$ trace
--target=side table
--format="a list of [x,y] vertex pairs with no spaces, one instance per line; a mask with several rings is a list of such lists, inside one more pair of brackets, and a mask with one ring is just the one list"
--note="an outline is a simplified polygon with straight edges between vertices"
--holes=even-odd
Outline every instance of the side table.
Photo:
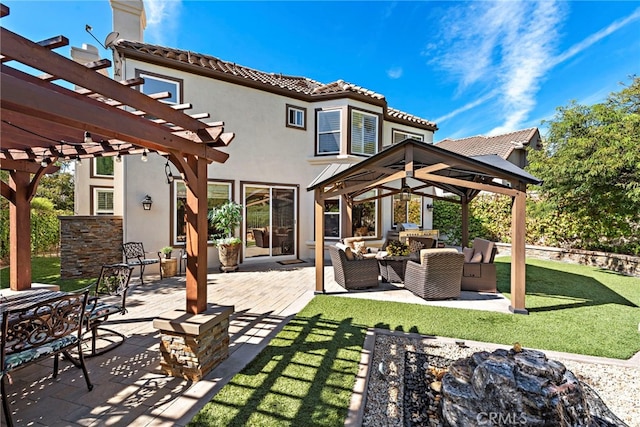
[[177,271],[177,258],[171,258],[167,259],[165,258],[161,258],[160,263],[160,267],[162,270],[162,275],[165,279],[167,277],[172,277],[176,275]]
[[407,261],[412,258],[409,256],[386,256],[386,257],[378,259],[379,268],[383,283],[384,282],[390,283],[394,282],[399,283],[404,283],[405,273]]

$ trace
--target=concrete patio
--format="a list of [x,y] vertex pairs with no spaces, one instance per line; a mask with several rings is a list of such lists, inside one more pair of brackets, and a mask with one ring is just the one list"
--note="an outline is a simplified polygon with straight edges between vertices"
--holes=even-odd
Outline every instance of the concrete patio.
[[[126,334],[128,338],[123,345],[101,356],[87,359],[88,372],[95,388],[89,393],[79,369],[63,360],[58,378],[52,378],[52,360],[18,371],[7,389],[11,396],[14,422],[18,425],[78,426],[117,425],[142,426],[184,426],[216,394],[219,389],[258,354],[288,321],[314,297],[314,267],[312,262],[284,266],[277,263],[243,264],[238,272],[225,274],[211,271],[208,276],[208,301],[215,304],[236,306],[229,327],[230,339],[229,358],[216,367],[205,379],[196,383],[167,376],[160,371],[159,332],[151,326],[155,315],[185,304],[185,277],[181,276],[160,280],[149,275],[143,286],[134,281],[127,299],[128,313],[123,316],[113,316],[109,326]],[[332,266],[325,266],[326,289],[328,294],[421,304],[433,304],[508,312],[509,301],[498,295],[465,294],[457,301],[427,302],[399,286],[384,284],[373,290],[348,293],[334,282]]]

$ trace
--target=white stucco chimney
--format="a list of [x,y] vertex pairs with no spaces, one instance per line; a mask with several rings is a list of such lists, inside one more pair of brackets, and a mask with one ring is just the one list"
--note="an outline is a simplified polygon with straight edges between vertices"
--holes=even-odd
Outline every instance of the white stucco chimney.
[[143,1],[141,0],[110,0],[113,13],[113,31],[119,33],[119,38],[135,41],[143,42],[143,33],[146,26],[146,18]]

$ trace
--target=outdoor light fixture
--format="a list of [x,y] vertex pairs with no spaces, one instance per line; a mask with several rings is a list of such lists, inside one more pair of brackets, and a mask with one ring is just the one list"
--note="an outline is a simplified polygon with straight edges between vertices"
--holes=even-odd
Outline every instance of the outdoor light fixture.
[[43,158],[40,164],[42,168],[43,167],[44,168],[45,166],[46,168],[48,164],[46,158]]
[[148,211],[151,210],[152,203],[153,203],[151,198],[149,195],[145,195],[145,196],[141,202],[144,210]]
[[174,180],[174,177],[171,172],[170,166],[168,160],[167,161],[165,165],[165,172],[167,183],[167,184],[171,184]]
[[82,161],[79,155],[77,155],[75,159],[78,165],[80,165]]
[[122,157],[120,153],[118,153],[118,154],[115,159],[115,160],[117,163],[121,163],[122,161]]
[[147,162],[148,160],[147,154],[147,150],[145,148],[142,154],[141,161],[143,162]]
[[432,211],[434,209],[434,205],[432,204],[428,204],[427,203],[426,208],[428,211]]
[[84,137],[83,141],[88,144],[93,142],[91,135],[88,131],[85,131],[84,133]]
[[399,197],[401,201],[410,201],[411,199],[411,188],[407,185],[405,180],[403,178],[402,185],[400,195],[400,197]]

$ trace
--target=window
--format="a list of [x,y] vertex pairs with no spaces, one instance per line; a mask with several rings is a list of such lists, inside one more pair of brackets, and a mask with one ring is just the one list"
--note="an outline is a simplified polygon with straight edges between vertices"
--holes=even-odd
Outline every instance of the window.
[[[186,243],[186,184],[182,181],[174,181],[174,215],[174,244]],[[231,183],[223,182],[208,182],[208,193],[207,197],[208,211],[210,211],[215,207],[220,206],[231,199]],[[208,235],[208,240],[211,242],[218,238],[224,237],[222,232],[209,224]]]
[[398,198],[393,197],[393,224],[395,228],[398,224],[410,222],[422,226],[422,197],[417,195],[412,195],[410,201],[403,201]]
[[287,114],[287,120],[286,124],[288,128],[289,127],[296,128],[304,130],[306,129],[306,108],[298,107],[291,105],[287,104],[286,108]]
[[362,200],[368,200],[361,203],[354,203],[352,210],[352,236],[376,236],[377,232],[378,216],[377,199],[373,198],[377,196],[377,190],[372,190],[355,198],[355,201]]
[[377,152],[378,142],[378,116],[373,114],[366,113],[361,111],[353,110],[351,113],[351,153],[363,155],[372,155]]
[[160,75],[153,73],[144,71],[136,70],[136,76],[144,79],[144,84],[140,86],[141,92],[148,95],[163,92],[168,92],[172,95],[168,98],[161,99],[160,101],[171,104],[177,104],[181,102],[182,96],[181,90],[182,86],[182,80]]
[[114,175],[114,157],[94,157],[92,164],[92,177],[103,177],[112,178]]
[[392,130],[392,138],[393,144],[396,144],[410,138],[421,141],[424,141],[424,137],[420,134],[416,134],[408,132],[396,130],[394,130],[396,129]]
[[113,215],[114,211],[114,190],[105,188],[93,188],[93,207],[94,215]]
[[327,111],[317,110],[317,150],[318,154],[326,154],[339,153],[340,149],[341,133],[341,110],[331,110]]
[[331,199],[329,200],[325,200],[324,204],[325,204],[324,216],[325,220],[325,238],[339,238],[341,234],[340,207],[340,199]]

